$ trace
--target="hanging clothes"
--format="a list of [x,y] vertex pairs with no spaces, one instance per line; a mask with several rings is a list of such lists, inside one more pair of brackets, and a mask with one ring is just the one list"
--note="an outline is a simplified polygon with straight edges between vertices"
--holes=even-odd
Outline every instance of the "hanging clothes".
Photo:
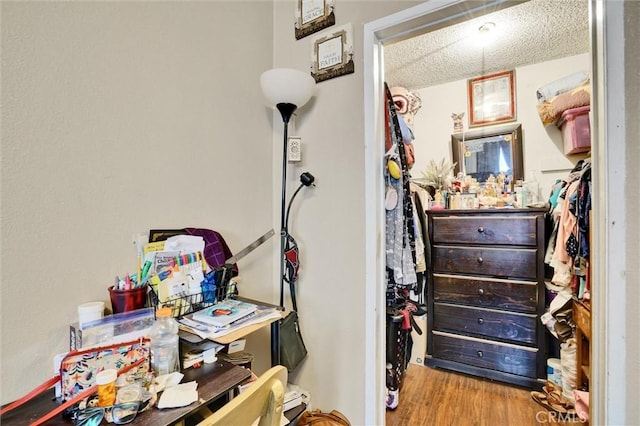
[[[397,194],[397,203],[394,209],[386,209],[386,263],[391,284],[406,286],[414,286],[417,281],[415,265],[416,261],[414,221],[414,210],[410,190],[409,173],[401,130],[393,101],[387,85],[385,85],[387,104],[385,117],[386,125],[386,146],[387,150],[386,157],[387,163],[384,171],[385,179]],[[394,177],[390,166],[398,166],[400,170],[399,176]]]
[[581,299],[585,296],[589,297],[588,265],[589,253],[589,223],[591,207],[591,164],[590,159],[580,160],[567,177],[552,190],[550,199],[551,209],[550,213],[554,226],[545,255],[545,262],[553,268],[553,276],[551,280],[554,285],[570,288],[572,293]]

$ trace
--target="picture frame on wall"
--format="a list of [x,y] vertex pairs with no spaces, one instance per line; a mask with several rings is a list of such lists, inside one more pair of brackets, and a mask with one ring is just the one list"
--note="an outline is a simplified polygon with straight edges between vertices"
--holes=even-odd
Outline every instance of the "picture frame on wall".
[[351,23],[337,28],[329,33],[326,33],[315,38],[313,45],[311,74],[317,83],[323,81],[347,74],[354,73],[352,32]]
[[295,30],[295,38],[298,40],[335,24],[334,4],[334,0],[297,0],[297,4]]
[[469,127],[475,127],[500,123],[514,121],[516,120],[515,91],[514,70],[507,70],[469,79],[468,88]]

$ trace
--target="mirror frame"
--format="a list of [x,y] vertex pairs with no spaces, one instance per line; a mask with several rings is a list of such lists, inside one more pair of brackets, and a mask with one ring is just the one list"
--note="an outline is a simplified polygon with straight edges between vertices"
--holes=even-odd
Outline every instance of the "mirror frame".
[[488,137],[504,135],[511,135],[512,139],[512,152],[513,180],[524,180],[522,127],[520,123],[514,123],[506,125],[482,128],[460,133],[451,134],[452,161],[455,162],[454,173],[455,175],[464,170],[464,158],[462,158],[462,152],[461,145],[463,141],[468,141]]

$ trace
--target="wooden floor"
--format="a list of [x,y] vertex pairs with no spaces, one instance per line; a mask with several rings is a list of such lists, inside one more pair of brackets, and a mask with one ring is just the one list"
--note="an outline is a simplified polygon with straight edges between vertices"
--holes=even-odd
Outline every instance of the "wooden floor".
[[401,388],[398,409],[386,411],[386,426],[462,426],[467,425],[494,426],[565,425],[577,426],[582,424],[579,419],[571,421],[564,421],[546,410],[531,399],[529,390],[443,370],[413,364],[409,364]]

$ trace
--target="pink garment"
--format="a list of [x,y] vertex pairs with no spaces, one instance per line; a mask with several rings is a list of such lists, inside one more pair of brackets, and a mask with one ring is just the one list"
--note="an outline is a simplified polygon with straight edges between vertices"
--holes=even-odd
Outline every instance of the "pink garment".
[[569,184],[562,204],[562,208],[560,213],[559,222],[553,259],[551,264],[557,271],[552,280],[555,285],[566,286],[570,285],[570,270],[571,258],[568,254],[566,248],[566,242],[571,233],[575,233],[577,223],[577,219],[569,210],[571,196],[575,193],[580,183],[580,179]]
[[410,315],[409,311],[405,309],[398,312],[404,317],[401,329],[406,330],[411,328],[410,318],[409,315]]
[[575,409],[577,414],[580,419],[587,421],[589,420],[589,392],[582,391],[573,389],[573,395],[575,402]]

